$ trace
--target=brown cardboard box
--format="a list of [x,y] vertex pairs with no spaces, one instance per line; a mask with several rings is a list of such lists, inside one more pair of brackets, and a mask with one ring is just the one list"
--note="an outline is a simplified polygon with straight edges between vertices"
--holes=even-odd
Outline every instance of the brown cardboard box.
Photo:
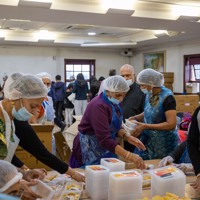
[[[45,125],[35,124],[31,126],[35,131],[37,135],[40,139],[41,141],[47,149],[51,152],[52,152],[52,133],[53,125]],[[16,150],[16,156],[30,168],[44,168],[48,170],[50,170],[50,168],[44,164],[42,163],[29,153],[19,146],[18,147]]]
[[176,103],[177,106],[176,107],[177,112],[187,112],[191,114],[192,115],[195,110],[199,105],[199,96],[197,95],[175,95]]
[[55,135],[54,136],[56,145],[56,155],[63,161],[67,163],[69,163],[69,161],[71,154],[71,150],[68,145],[62,133],[63,132],[57,132],[53,134]]
[[63,131],[63,135],[65,139],[71,150],[72,150],[73,142],[74,139],[78,132],[78,126],[82,117],[83,116],[72,116],[76,119],[75,123],[73,123],[70,127]]

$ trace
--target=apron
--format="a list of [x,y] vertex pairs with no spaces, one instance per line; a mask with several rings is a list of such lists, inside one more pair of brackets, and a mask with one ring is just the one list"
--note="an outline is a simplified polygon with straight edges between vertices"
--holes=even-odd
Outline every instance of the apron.
[[[100,146],[95,135],[89,135],[86,133],[79,133],[79,137],[82,155],[82,161],[84,165],[89,165],[100,164],[101,157],[102,158],[118,157],[114,154]],[[115,105],[110,102],[107,97],[105,93],[105,91],[102,96],[102,97],[106,103],[110,105],[112,109],[112,118],[110,126],[110,134],[112,139],[115,140],[117,132],[120,130],[122,123],[122,111],[119,105]],[[117,110],[118,110],[120,114],[118,117]]]
[[10,118],[6,111],[3,109],[2,102],[0,102],[0,106],[2,110],[4,116],[5,122],[5,133],[6,143],[8,151],[8,153],[5,159],[3,159],[9,162],[11,162],[12,159],[15,153],[17,147],[19,143],[19,139],[15,134],[15,129],[14,122],[10,120]]
[[178,163],[180,164],[181,163],[191,163],[190,156],[189,158],[188,150],[187,145],[182,155],[181,156],[181,157]]
[[[145,145],[146,149],[145,151],[140,151],[137,149],[133,152],[138,154],[145,160],[157,159],[161,159],[166,156],[173,151],[176,147],[178,143],[178,135],[176,130],[147,130],[147,129],[142,132],[140,139],[143,143]],[[166,121],[166,118],[165,113],[163,109],[163,104],[164,100],[170,95],[174,94],[168,89],[162,86],[160,94],[156,95],[155,95],[152,99],[151,94],[147,94],[146,96],[144,112],[144,123],[151,124],[156,124],[161,123]]]

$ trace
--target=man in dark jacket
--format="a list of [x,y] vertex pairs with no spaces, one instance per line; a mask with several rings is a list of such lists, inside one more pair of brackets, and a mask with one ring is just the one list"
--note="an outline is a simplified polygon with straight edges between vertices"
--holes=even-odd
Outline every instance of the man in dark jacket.
[[64,100],[66,91],[66,87],[64,82],[61,81],[61,76],[59,75],[58,74],[55,78],[56,81],[54,85],[55,95],[56,99],[55,100],[55,114],[58,119],[62,121],[64,121],[63,113],[64,107]]
[[[120,75],[125,78],[130,88],[122,102],[123,118],[124,120],[127,119],[132,116],[137,115],[143,112],[144,108],[145,98],[145,94],[141,91],[140,87],[135,81],[135,74],[133,66],[132,66],[128,64],[124,64],[120,69]],[[135,147],[127,142],[124,142],[124,147],[125,149],[131,151],[129,152],[133,152],[134,148]]]

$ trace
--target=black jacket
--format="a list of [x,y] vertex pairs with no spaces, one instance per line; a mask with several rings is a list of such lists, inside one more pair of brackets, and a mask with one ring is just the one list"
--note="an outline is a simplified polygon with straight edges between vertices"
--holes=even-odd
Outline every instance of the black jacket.
[[200,122],[198,118],[197,118],[200,108],[199,106],[195,111],[192,117],[192,121],[190,125],[188,137],[187,141],[189,157],[190,157],[196,176],[199,172],[200,174],[200,128]]
[[145,94],[141,91],[140,87],[137,83],[133,83],[130,87],[130,89],[123,100],[121,104],[122,106],[123,114],[123,118],[126,119],[132,116],[142,113],[144,110],[145,98]]
[[[40,140],[33,129],[27,121],[19,121],[15,119],[14,121],[15,127],[15,132],[17,136],[20,140],[19,145],[20,146],[24,149],[31,154],[40,161],[46,165],[62,174],[67,172],[68,169],[68,165],[64,162],[59,159],[47,150],[46,148]],[[15,155],[14,158],[12,160],[12,164],[13,164],[17,167],[21,167],[23,164]]]

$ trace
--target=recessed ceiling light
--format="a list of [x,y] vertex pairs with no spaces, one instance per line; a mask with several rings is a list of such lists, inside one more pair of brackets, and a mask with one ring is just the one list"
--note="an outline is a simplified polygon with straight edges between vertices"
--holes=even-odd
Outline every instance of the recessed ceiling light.
[[88,32],[88,35],[93,36],[97,34],[94,32]]

